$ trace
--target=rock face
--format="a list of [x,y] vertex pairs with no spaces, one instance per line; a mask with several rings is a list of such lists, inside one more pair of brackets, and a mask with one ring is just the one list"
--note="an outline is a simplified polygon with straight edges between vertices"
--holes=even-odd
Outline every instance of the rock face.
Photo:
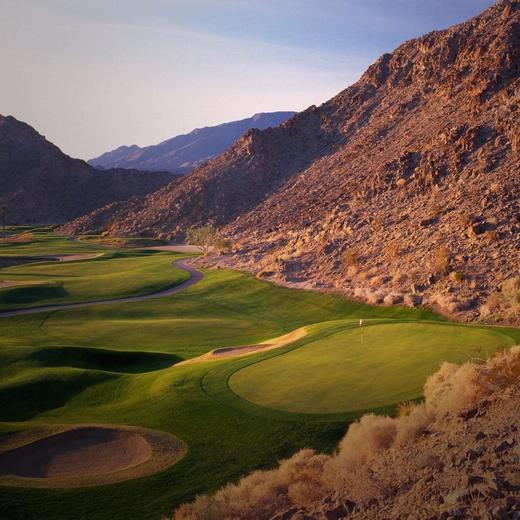
[[[99,226],[114,234],[166,233],[181,237],[189,225],[213,222],[234,242],[235,251],[220,260],[223,264],[271,274],[275,280],[305,279],[313,286],[339,289],[350,295],[373,302],[398,301],[408,292],[410,305],[423,303],[472,318],[478,316],[481,304],[506,280],[518,274],[520,251],[520,0],[504,0],[465,23],[406,42],[390,54],[385,54],[364,73],[359,81],[319,107],[311,107],[275,128],[249,131],[222,155],[196,170],[181,181],[149,195],[127,212],[105,213],[102,221],[87,217],[68,226],[69,230],[95,231]],[[298,267],[298,273],[275,269],[280,259]],[[349,251],[357,259],[354,266],[343,260]]]
[[276,112],[272,113],[258,113],[252,117],[215,126],[196,129],[188,134],[177,136],[158,144],[142,148],[136,145],[128,146],[122,146],[89,161],[92,166],[103,169],[119,167],[124,168],[132,168],[150,171],[169,171],[175,173],[185,174],[212,158],[221,154],[239,138],[243,133],[252,128],[256,128],[261,130],[279,125],[294,115],[294,112]]
[[61,223],[91,211],[110,202],[127,199],[133,195],[144,194],[157,189],[174,180],[175,176],[167,172],[152,173],[124,170],[97,171],[82,160],[70,158],[39,134],[30,126],[10,116],[0,116],[0,205],[6,205],[8,210],[7,221],[14,223]]

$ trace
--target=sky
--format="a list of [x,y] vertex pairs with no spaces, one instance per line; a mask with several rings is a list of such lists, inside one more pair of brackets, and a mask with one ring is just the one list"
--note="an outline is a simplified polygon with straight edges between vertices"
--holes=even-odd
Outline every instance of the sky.
[[150,145],[196,128],[249,117],[255,113],[282,110],[302,110],[313,104],[319,105],[358,79],[365,69],[383,53],[391,51],[405,40],[458,23],[477,14],[492,4],[490,0],[0,0],[0,114],[13,116],[30,124],[70,156],[89,159],[123,144]]

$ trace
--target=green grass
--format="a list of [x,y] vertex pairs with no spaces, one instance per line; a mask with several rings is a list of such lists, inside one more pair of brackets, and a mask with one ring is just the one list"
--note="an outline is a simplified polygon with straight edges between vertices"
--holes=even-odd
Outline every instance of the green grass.
[[[401,367],[414,367],[414,357],[406,359],[415,342],[410,339],[408,348],[400,348],[398,339],[407,335],[429,341],[428,358],[420,370],[410,372],[410,388],[420,386],[422,378],[437,368],[437,364],[465,345],[470,352],[471,331],[491,342],[483,348],[497,348],[495,330],[511,338],[503,343],[520,341],[519,330],[486,328],[490,338],[478,328],[451,325],[425,309],[379,308],[350,302],[338,296],[281,288],[240,273],[224,270],[207,271],[205,279],[185,292],[161,299],[59,311],[0,319],[0,432],[8,432],[44,424],[102,422],[126,424],[158,429],[177,435],[189,445],[189,453],[180,463],[158,474],[132,481],[94,488],[58,490],[0,487],[0,518],[64,520],[69,518],[102,520],[159,519],[172,512],[179,503],[216,488],[257,468],[268,467],[302,447],[332,450],[345,431],[347,422],[362,413],[349,411],[333,414],[306,414],[273,409],[239,397],[229,387],[227,381],[256,366],[309,356],[317,363],[327,363],[326,356],[333,356],[338,365],[338,348],[353,340],[348,326],[361,317],[388,329],[386,333],[371,339],[373,360],[402,363]],[[199,355],[217,347],[248,344],[268,339],[309,324],[310,335],[282,349],[243,358],[175,367],[176,362]],[[413,331],[417,321],[429,321],[429,327],[448,327],[467,339],[435,347],[433,328],[426,334]],[[362,351],[351,351],[352,363],[337,368],[336,381],[352,377],[348,371],[357,363],[356,380],[361,381]],[[168,258],[162,255],[135,255],[105,259],[108,267],[124,257],[138,272],[149,259]],[[39,254],[55,253],[54,247],[84,246],[47,236],[48,251],[39,243]],[[383,352],[379,345],[386,337],[403,359],[396,361],[388,350]],[[393,399],[379,400],[376,391],[364,400],[368,409]],[[172,271],[171,267],[157,263],[157,273]],[[365,365],[372,382],[371,369],[383,371],[381,366]],[[392,411],[392,406],[383,406],[380,411]],[[92,261],[82,263],[89,270]]]
[[46,228],[37,228],[19,227],[13,231],[31,233],[32,237],[31,242],[25,243],[13,243],[0,241],[0,256],[40,256],[54,254],[62,254],[85,253],[100,251],[100,247],[95,244],[89,244],[74,240],[74,241],[65,236],[55,234]]
[[171,297],[132,303],[122,303],[58,311],[34,318],[22,317],[3,319],[4,333],[0,339],[0,345],[73,345],[123,350],[134,349],[175,354],[184,359],[197,356],[217,347],[256,343],[291,331],[304,325],[349,317],[378,317],[413,319],[440,319],[430,312],[422,309],[388,308],[377,308],[348,301],[338,296],[282,288],[260,281],[246,274],[224,270],[207,271],[204,280],[189,289]]
[[299,348],[263,361],[254,363],[234,373],[229,382],[231,389],[240,396],[262,406],[298,413],[336,413],[357,411],[386,406],[420,397],[425,379],[436,371],[442,361],[461,363],[472,357],[486,358],[496,349],[512,346],[514,342],[512,338],[498,331],[424,322],[420,323],[397,323],[373,324],[367,323],[361,328],[351,324],[325,338],[320,337]]
[[16,282],[17,285],[0,288],[0,311],[22,308],[87,301],[95,301],[151,293],[182,282],[188,277],[185,271],[170,267],[172,261],[183,256],[170,253],[150,252],[111,252],[92,259],[67,262],[42,262],[22,265],[0,269],[0,279]]

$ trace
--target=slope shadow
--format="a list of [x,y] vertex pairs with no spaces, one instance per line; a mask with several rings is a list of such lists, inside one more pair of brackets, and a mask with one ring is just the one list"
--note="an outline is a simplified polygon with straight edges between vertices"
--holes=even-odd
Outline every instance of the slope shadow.
[[126,373],[141,373],[165,369],[183,360],[174,354],[108,350],[106,349],[81,347],[45,347],[30,354],[27,359],[41,366],[48,367],[68,367]]

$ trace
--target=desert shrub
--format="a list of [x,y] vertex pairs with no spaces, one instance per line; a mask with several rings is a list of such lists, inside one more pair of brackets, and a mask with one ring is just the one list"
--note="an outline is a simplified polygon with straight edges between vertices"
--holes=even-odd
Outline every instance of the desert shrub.
[[444,415],[448,413],[456,414],[475,402],[477,397],[478,381],[477,371],[475,369],[475,365],[469,363],[461,366],[450,363],[443,363],[439,371],[427,379],[424,388],[424,394],[427,408],[437,415]]
[[460,271],[451,271],[449,275],[450,280],[459,283],[463,282],[466,278],[466,276],[464,272]]
[[186,233],[186,243],[198,246],[206,255],[213,246],[214,246],[217,239],[217,231],[212,224],[208,224],[198,227],[194,226],[189,228]]
[[387,250],[387,254],[390,259],[395,260],[399,257],[401,253],[401,249],[397,243],[392,243],[388,245]]
[[355,287],[354,292],[354,297],[357,299],[361,300],[365,300],[368,292],[366,288],[360,287]]
[[450,263],[451,254],[449,250],[446,246],[441,246],[435,250],[430,260],[430,266],[435,272],[444,273],[447,269]]
[[352,248],[348,250],[343,254],[343,261],[344,265],[346,268],[351,267],[358,267],[360,262],[360,255],[359,253],[356,249]]
[[371,305],[378,305],[384,302],[385,293],[381,291],[374,291],[368,290],[366,293],[365,298],[366,302],[370,304]]
[[474,220],[474,218],[472,214],[465,212],[459,216],[459,221],[462,227],[466,228],[472,224]]
[[507,280],[502,283],[502,293],[507,303],[515,308],[520,306],[520,277],[515,277]]
[[388,293],[384,298],[383,303],[386,305],[395,305],[403,302],[403,295],[398,293]]
[[311,507],[313,503],[320,501],[324,498],[326,492],[323,487],[322,480],[325,464],[329,461],[329,457],[321,454],[316,454],[313,450],[305,449],[297,453],[296,455],[280,464],[279,471],[279,475],[282,481],[287,484],[287,493],[291,503],[300,505],[306,507]]
[[498,234],[496,231],[492,230],[488,230],[483,233],[483,237],[486,241],[490,242],[494,241],[498,239]]
[[492,359],[480,368],[480,390],[482,395],[489,395],[494,392],[502,390],[512,384],[517,384],[520,380],[520,345],[512,348],[509,352],[504,352],[496,353]]
[[503,302],[503,296],[501,293],[495,292],[491,294],[487,298],[486,302],[486,306],[488,307],[491,312],[493,312],[499,309]]
[[413,401],[406,401],[399,404],[398,405],[396,409],[397,417],[401,418],[409,416],[413,409],[416,407],[416,403]]
[[408,293],[410,294],[405,294],[403,297],[403,304],[409,307],[415,307],[421,305],[422,301],[422,296],[418,294]]
[[368,460],[374,457],[381,451],[389,448],[393,441],[397,432],[397,427],[395,419],[386,416],[382,416],[371,414],[366,414],[358,421],[350,425],[346,435],[340,443],[338,456],[343,459],[347,460],[351,463],[364,463]]
[[415,439],[419,435],[425,431],[432,422],[435,415],[423,404],[410,403],[409,407],[407,407],[407,414],[400,417],[397,423],[397,432],[395,442],[398,445],[402,445]]
[[215,245],[216,250],[220,252],[228,251],[232,248],[232,244],[231,240],[227,239],[221,239],[223,238],[216,240]]

